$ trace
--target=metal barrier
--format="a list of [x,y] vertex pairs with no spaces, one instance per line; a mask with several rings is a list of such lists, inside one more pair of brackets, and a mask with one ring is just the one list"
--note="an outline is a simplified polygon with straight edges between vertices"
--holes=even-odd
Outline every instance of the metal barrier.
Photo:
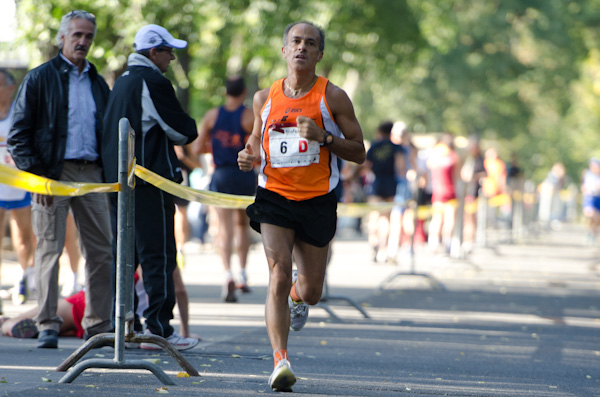
[[486,233],[487,225],[488,202],[484,195],[480,192],[477,198],[476,231],[476,236],[475,240],[478,246],[483,247],[487,247],[487,237]]
[[417,230],[417,226],[419,219],[419,208],[418,203],[421,198],[422,191],[418,189],[416,183],[411,183],[411,196],[413,199],[409,200],[406,204],[413,212],[413,232],[410,241],[410,270],[407,272],[398,271],[391,274],[381,282],[378,289],[382,290],[390,283],[397,278],[406,276],[422,278],[428,281],[432,288],[439,290],[446,290],[442,283],[441,283],[432,276],[426,273],[416,272],[415,237]]
[[[405,276],[422,278],[428,281],[432,288],[439,290],[445,290],[445,286],[432,276],[426,273],[416,272],[415,241],[415,232],[412,233],[410,245],[410,270],[407,272],[398,271],[391,274],[381,282],[378,289],[380,290],[384,289],[387,285],[397,278]],[[416,232],[416,226],[418,220],[418,216],[416,216],[417,208],[416,201],[412,200],[408,204],[415,211],[414,222],[414,229]]]
[[[329,288],[327,278],[327,272],[325,276],[321,298],[320,299],[316,306],[321,308],[326,311],[329,315],[337,321],[342,321],[329,306],[326,302],[337,300],[345,301],[352,306],[362,314],[364,318],[371,318],[365,310],[357,301],[350,297],[345,295],[335,295],[329,293]],[[326,266],[328,266],[331,258],[331,245],[328,253],[327,264]]]
[[123,117],[119,123],[119,182],[120,188],[118,194],[117,265],[117,277],[115,333],[107,333],[96,335],[89,339],[60,365],[55,370],[59,372],[66,371],[89,351],[95,347],[110,344],[115,348],[114,360],[97,358],[85,360],[76,365],[64,376],[60,379],[58,383],[70,383],[85,370],[89,368],[134,369],[145,369],[153,373],[164,385],[176,385],[156,364],[143,360],[125,360],[124,351],[125,342],[141,343],[149,342],[160,346],[175,359],[182,368],[191,376],[200,376],[196,369],[175,349],[162,337],[155,335],[135,335],[133,330],[134,312],[133,297],[134,289],[134,243],[135,239],[134,230],[135,221],[134,190],[134,175],[133,171],[135,167],[134,151],[134,134],[127,119]]

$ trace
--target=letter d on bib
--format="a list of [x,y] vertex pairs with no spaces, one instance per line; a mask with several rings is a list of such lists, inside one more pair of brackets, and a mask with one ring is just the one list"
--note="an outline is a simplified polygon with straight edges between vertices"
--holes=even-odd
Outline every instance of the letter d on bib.
[[308,144],[306,140],[299,140],[299,153],[301,153],[306,152],[308,148]]

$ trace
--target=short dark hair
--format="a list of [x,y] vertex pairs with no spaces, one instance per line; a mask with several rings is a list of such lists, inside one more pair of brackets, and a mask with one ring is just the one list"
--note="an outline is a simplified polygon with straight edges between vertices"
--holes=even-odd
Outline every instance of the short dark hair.
[[5,77],[5,84],[8,86],[14,86],[16,83],[14,76],[6,69],[4,68],[0,68],[0,73],[4,75]]
[[283,41],[283,42],[284,47],[287,43],[287,37],[289,32],[291,28],[299,24],[306,24],[313,27],[314,28],[319,32],[320,38],[319,49],[322,53],[324,51],[325,43],[325,33],[323,29],[319,26],[318,26],[311,22],[307,21],[296,21],[298,22],[293,22],[287,25],[285,29],[284,28]]
[[393,126],[393,122],[389,121],[385,121],[380,124],[377,129],[380,132],[387,134],[391,134],[391,133]]
[[226,94],[230,96],[237,97],[243,94],[246,87],[244,80],[241,76],[232,76],[227,79],[226,84]]
[[142,49],[144,50],[139,50],[135,52],[137,53],[144,56],[149,59],[150,59],[150,49]]

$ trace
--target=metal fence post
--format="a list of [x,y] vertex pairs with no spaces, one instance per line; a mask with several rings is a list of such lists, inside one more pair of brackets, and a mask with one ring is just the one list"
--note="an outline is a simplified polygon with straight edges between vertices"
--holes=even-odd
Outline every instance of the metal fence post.
[[120,363],[124,361],[124,335],[133,336],[134,309],[133,304],[133,289],[134,257],[133,253],[134,245],[135,208],[134,203],[133,178],[129,179],[129,173],[134,165],[134,134],[126,118],[122,118],[119,123],[119,161],[118,168],[120,189],[118,193],[117,218],[117,267],[115,321],[115,361]]
[[487,223],[488,205],[487,198],[483,194],[480,188],[479,194],[477,200],[478,205],[477,206],[476,231],[476,241],[479,246],[483,247],[487,247]]
[[87,341],[56,368],[56,371],[66,371],[96,345],[100,345],[107,342],[114,343],[115,355],[113,360],[96,358],[85,360],[76,365],[60,379],[58,383],[70,383],[86,369],[91,368],[130,369],[145,369],[153,373],[164,385],[175,385],[174,381],[157,365],[144,360],[124,360],[124,346],[125,340],[132,342],[147,342],[159,345],[176,360],[183,369],[191,376],[200,376],[193,366],[162,337],[154,335],[134,335],[133,328],[134,315],[133,308],[134,279],[133,275],[135,267],[134,258],[134,235],[135,211],[133,186],[134,148],[134,134],[127,119],[122,117],[119,122],[119,182],[120,188],[118,193],[117,218],[118,227],[117,232],[117,279],[115,311],[115,334],[107,333],[96,335]]

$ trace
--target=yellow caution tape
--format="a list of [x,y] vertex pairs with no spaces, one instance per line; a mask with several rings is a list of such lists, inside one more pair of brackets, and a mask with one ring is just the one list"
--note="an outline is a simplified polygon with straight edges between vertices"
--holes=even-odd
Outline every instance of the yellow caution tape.
[[129,170],[128,169],[127,184],[132,190],[135,186],[135,175],[136,159],[137,158],[133,157],[130,163]]
[[530,205],[536,203],[537,199],[537,197],[536,195],[531,193],[526,193],[523,198],[523,202]]
[[19,170],[9,166],[0,164],[0,183],[8,185],[34,193],[57,196],[81,196],[90,193],[110,193],[119,191],[119,183],[87,183],[73,182],[57,181]]
[[190,187],[184,186],[169,180],[139,165],[135,165],[135,175],[141,179],[171,194],[190,201],[194,201],[222,208],[243,209],[254,202],[254,196],[248,196],[234,195],[215,192],[198,190]]
[[566,189],[564,189],[559,192],[559,197],[561,201],[565,201],[566,202],[572,200],[574,197],[574,192],[571,191]]
[[428,205],[429,206],[419,206],[417,210],[417,218],[420,220],[426,220],[430,218],[431,218],[433,212],[432,210],[432,206]]
[[513,200],[513,201],[518,202],[522,201],[524,197],[523,193],[521,191],[517,190],[516,190],[512,192]]
[[[119,191],[119,183],[92,183],[57,181],[19,170],[9,166],[0,164],[0,183],[8,185],[34,193],[59,196],[79,196],[91,193],[110,193]],[[177,184],[141,166],[135,164],[135,158],[128,173],[129,184],[131,184],[134,174],[143,180],[169,193],[187,200],[223,208],[244,209],[254,201],[254,197],[235,195],[199,190]],[[361,217],[373,211],[385,212],[390,210],[399,204],[393,203],[339,203],[338,208],[338,216],[343,217]],[[511,197],[507,194],[501,194],[489,199],[488,205],[494,207],[509,203]],[[529,204],[535,202],[535,194],[524,194],[514,190],[513,195],[513,201],[522,201]],[[418,206],[417,211],[417,219],[429,219],[435,209],[431,206]],[[474,213],[477,207],[477,202],[465,204],[465,212]],[[450,204],[457,205],[456,200],[451,200]]]
[[500,194],[495,196],[488,199],[488,205],[492,207],[496,207],[504,205],[509,203],[510,201],[510,196],[507,194]]
[[389,211],[393,208],[399,204],[389,203],[385,203],[339,203],[337,212],[339,217],[361,217],[368,214],[373,211],[384,212]]
[[[171,181],[139,165],[135,165],[135,175],[141,179],[171,194],[187,200],[223,208],[244,209],[254,202],[254,197],[228,194],[194,189]],[[353,204],[340,203],[338,206],[338,216],[345,217],[359,217],[367,214],[373,211],[389,211],[396,205],[393,203],[378,203],[374,204],[360,203],[351,203]]]
[[526,204],[531,204],[535,203],[537,198],[536,194],[530,193],[525,193],[518,190],[514,190],[512,193],[512,198],[514,202],[522,202]]
[[[254,196],[242,196],[199,190],[177,184],[141,166],[135,165],[135,175],[141,179],[169,193],[187,200],[223,208],[243,209],[254,202]],[[373,211],[385,212],[390,210],[399,204],[395,203],[389,203],[338,203],[338,216],[343,217],[361,217],[368,214]],[[424,220],[431,218],[432,212],[442,210],[434,206],[428,205],[417,207],[417,219]],[[511,197],[507,194],[501,194],[487,200],[490,207],[496,207],[504,205],[510,202]],[[477,201],[470,203],[465,203],[465,212],[470,213],[476,213],[477,209]],[[517,198],[522,199],[527,203],[535,201],[535,195],[529,194],[525,194],[521,196],[517,195]],[[445,203],[456,207],[459,201],[455,199]]]
[[469,203],[465,202],[464,207],[464,212],[468,214],[473,214],[477,213],[478,203],[477,199]]

